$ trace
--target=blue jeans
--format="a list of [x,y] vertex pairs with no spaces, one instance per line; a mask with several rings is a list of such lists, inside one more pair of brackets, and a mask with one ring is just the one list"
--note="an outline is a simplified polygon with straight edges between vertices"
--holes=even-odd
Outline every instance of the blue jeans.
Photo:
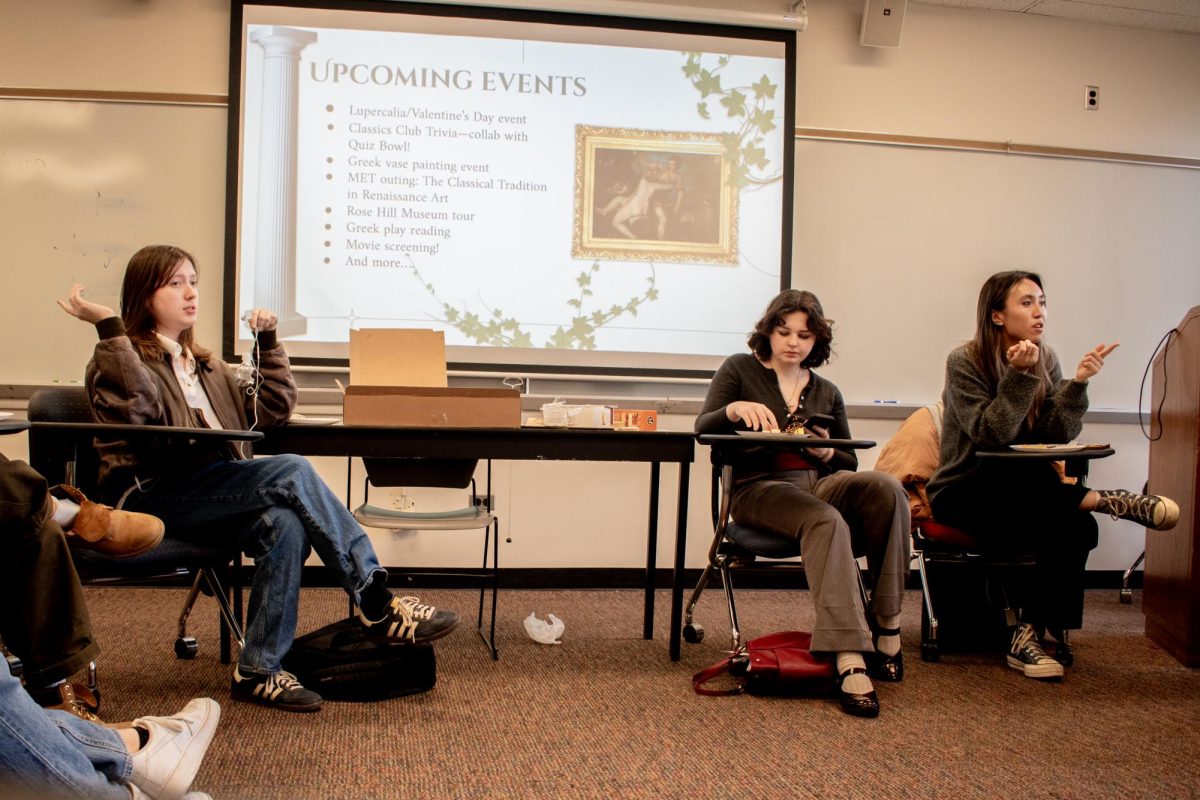
[[356,604],[360,602],[362,590],[377,576],[387,581],[371,543],[355,519],[304,458],[291,454],[250,460],[218,462],[193,475],[160,477],[129,493],[122,507],[159,516],[164,521],[168,537],[210,539],[228,532],[239,537],[240,548],[256,565],[249,601],[245,643],[238,660],[240,673],[268,674],[278,669],[295,636],[303,564],[312,548]]
[[43,709],[37,705],[4,665],[0,670],[0,797],[32,797],[42,794],[95,798],[129,800],[130,792],[126,785],[132,772],[131,755],[116,732],[63,711]]

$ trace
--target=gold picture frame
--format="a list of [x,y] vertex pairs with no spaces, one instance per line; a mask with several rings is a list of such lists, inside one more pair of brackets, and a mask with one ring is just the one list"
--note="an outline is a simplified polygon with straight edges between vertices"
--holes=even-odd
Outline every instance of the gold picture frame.
[[732,265],[738,264],[738,190],[730,181],[731,166],[722,134],[661,131],[577,125],[572,257],[583,259],[637,260]]

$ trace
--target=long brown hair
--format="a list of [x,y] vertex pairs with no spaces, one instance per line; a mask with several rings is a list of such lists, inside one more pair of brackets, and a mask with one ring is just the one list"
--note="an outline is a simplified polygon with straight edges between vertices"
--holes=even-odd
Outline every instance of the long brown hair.
[[807,329],[816,336],[814,346],[800,366],[807,368],[818,367],[826,363],[832,354],[833,322],[825,317],[820,301],[813,293],[803,290],[788,289],[781,292],[771,301],[748,338],[749,348],[764,362],[772,356],[770,337],[773,330],[784,323],[785,317],[796,312],[804,312],[807,316]]
[[[186,251],[173,245],[150,245],[142,248],[131,256],[124,274],[121,295],[121,313],[127,333],[142,358],[148,361],[160,360],[165,352],[155,333],[156,322],[151,307],[154,293],[169,282],[183,260],[189,260],[198,271],[196,259]],[[193,329],[189,328],[182,332],[178,342],[200,360],[210,358],[211,352],[197,344],[193,337]]]
[[[992,313],[1004,311],[1010,291],[1023,280],[1031,280],[1044,292],[1041,276],[1029,271],[1013,270],[994,274],[985,282],[980,291],[977,303],[977,327],[974,338],[968,345],[968,353],[987,380],[990,391],[994,394],[1001,378],[1008,366],[1006,355],[1007,347],[1003,326],[993,322]],[[1033,374],[1040,380],[1033,404],[1026,421],[1027,427],[1032,428],[1040,408],[1050,388],[1050,376],[1044,338],[1039,346],[1039,358]]]

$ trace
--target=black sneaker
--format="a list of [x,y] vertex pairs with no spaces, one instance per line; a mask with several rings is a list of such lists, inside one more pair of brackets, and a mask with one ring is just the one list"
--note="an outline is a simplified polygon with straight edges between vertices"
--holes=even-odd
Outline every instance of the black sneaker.
[[1179,509],[1177,504],[1168,497],[1139,494],[1125,490],[1099,490],[1100,500],[1097,510],[1108,513],[1115,519],[1125,519],[1154,530],[1168,530],[1176,526],[1179,516]]
[[433,606],[420,603],[419,599],[413,596],[397,597],[393,596],[385,607],[385,615],[379,620],[369,620],[359,608],[357,614],[366,631],[366,639],[391,644],[428,642],[444,637],[456,628],[459,620],[456,612],[437,609]]
[[283,670],[266,675],[253,674],[246,676],[241,675],[239,668],[235,666],[231,684],[231,692],[234,699],[256,703],[292,712],[315,712],[321,708],[322,700],[320,695],[304,688],[294,675]]
[[1008,666],[1022,671],[1026,677],[1044,680],[1060,680],[1064,672],[1062,664],[1046,654],[1037,638],[1035,629],[1030,624],[1019,624],[1015,632],[1007,659]]

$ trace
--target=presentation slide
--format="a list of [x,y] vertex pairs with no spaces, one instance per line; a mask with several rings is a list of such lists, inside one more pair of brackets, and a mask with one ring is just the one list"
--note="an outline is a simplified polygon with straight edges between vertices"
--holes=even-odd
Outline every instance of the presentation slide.
[[790,241],[790,105],[793,89],[787,68],[791,33],[720,28],[714,34],[582,25],[566,15],[495,19],[408,13],[403,4],[388,4],[388,11],[355,11],[247,4],[242,7],[238,116],[236,185],[230,189],[233,308],[225,309],[239,353],[248,346],[248,332],[236,319],[249,307],[269,307],[280,315],[280,333],[293,357],[346,358],[351,328],[410,327],[444,330],[451,363],[631,371],[710,371],[729,353],[744,350],[746,334],[765,305],[788,278],[784,248]]

